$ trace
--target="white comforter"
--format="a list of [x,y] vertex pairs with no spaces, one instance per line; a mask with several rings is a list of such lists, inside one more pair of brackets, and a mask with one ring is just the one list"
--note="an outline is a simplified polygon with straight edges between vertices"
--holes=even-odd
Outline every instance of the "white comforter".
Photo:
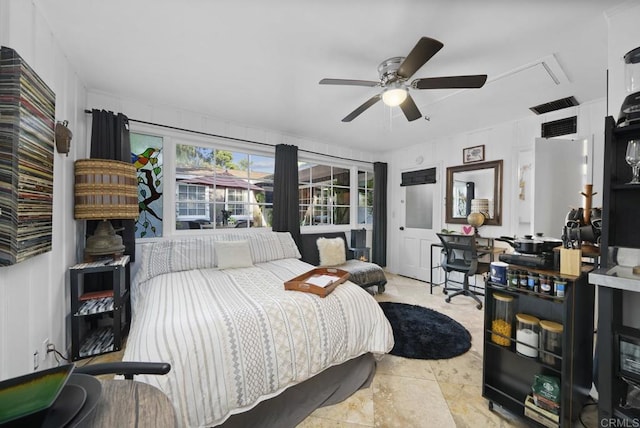
[[387,353],[393,346],[393,332],[378,303],[364,290],[350,282],[343,283],[324,299],[308,293],[284,290],[283,282],[309,270],[313,267],[296,259],[282,259],[236,269],[200,269],[163,274],[137,285],[133,290],[133,321],[124,356],[124,361],[168,361],[173,368],[166,376],[140,376],[136,379],[155,385],[167,394],[174,404],[180,424],[189,427],[218,425],[232,414],[242,412],[327,368],[368,352]]

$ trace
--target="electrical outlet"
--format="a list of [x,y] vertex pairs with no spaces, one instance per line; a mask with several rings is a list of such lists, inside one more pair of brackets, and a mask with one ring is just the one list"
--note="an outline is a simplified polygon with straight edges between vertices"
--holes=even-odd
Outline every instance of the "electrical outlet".
[[33,369],[34,371],[38,369],[39,365],[39,354],[38,350],[36,350],[33,355]]
[[49,346],[50,342],[49,343],[49,338],[47,338],[43,340],[42,345],[40,352],[42,356],[42,359],[45,360],[47,359]]

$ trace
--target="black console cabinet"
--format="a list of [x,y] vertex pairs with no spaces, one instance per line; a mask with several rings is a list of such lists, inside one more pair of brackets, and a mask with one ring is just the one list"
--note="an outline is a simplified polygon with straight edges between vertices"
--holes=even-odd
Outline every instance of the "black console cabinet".
[[[71,298],[71,332],[72,348],[71,357],[72,361],[122,349],[123,336],[128,332],[131,318],[129,287],[130,281],[129,256],[126,255],[115,261],[96,261],[78,264],[70,268]],[[96,291],[93,286],[96,282],[102,284]]]
[[[517,288],[506,288],[490,281],[486,283],[485,298],[483,373],[482,393],[489,401],[490,410],[496,404],[525,419],[525,402],[527,395],[531,395],[531,388],[536,374],[543,374],[560,378],[561,387],[561,405],[559,419],[559,427],[572,427],[572,421],[577,419],[584,404],[588,399],[592,381],[593,317],[594,287],[587,283],[586,273],[578,277],[561,275],[568,280],[564,298],[540,294]],[[544,363],[537,359],[518,354],[515,350],[515,316],[518,312],[532,315],[542,320],[550,320],[563,325],[562,350],[562,358],[560,367],[554,367]],[[491,327],[495,302],[494,293],[512,296],[514,322],[512,328],[511,342],[509,346],[501,346],[491,341]],[[548,274],[552,272],[514,266],[514,268]],[[559,275],[559,271],[552,274]]]

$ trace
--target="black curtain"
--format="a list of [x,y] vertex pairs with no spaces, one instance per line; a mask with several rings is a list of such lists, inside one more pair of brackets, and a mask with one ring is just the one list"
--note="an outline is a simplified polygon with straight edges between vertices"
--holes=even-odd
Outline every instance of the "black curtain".
[[282,232],[289,231],[299,248],[301,248],[300,221],[299,217],[298,150],[297,146],[280,144],[275,147],[275,167],[274,180],[273,209],[272,230]]
[[382,267],[386,266],[387,232],[387,163],[379,162],[374,162],[374,187],[373,210],[372,255],[372,262]]
[[[108,159],[131,162],[131,153],[129,131],[129,119],[123,114],[119,113],[116,115],[112,112],[102,110],[92,109],[92,122],[91,145],[90,158]],[[135,261],[135,220],[112,220],[111,222],[116,230],[122,228],[121,234],[125,248],[125,254],[130,255],[131,262]],[[97,222],[93,221],[87,221],[87,231],[90,235],[95,229]]]

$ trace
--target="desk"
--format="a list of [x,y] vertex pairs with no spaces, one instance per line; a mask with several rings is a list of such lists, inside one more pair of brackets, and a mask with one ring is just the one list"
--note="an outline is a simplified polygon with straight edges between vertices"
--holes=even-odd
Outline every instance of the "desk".
[[[489,255],[489,261],[491,262],[495,261],[495,256],[503,253],[507,249],[502,247],[494,247],[494,238],[478,237],[478,245],[477,249],[479,258],[480,257]],[[440,282],[436,284],[433,283],[433,270],[441,267],[440,264],[433,266],[433,252],[434,248],[443,248],[443,245],[439,242],[435,242],[431,244],[430,251],[430,294],[433,294],[433,287],[444,284],[444,282]],[[480,240],[485,241],[484,245],[480,245]]]
[[131,380],[102,380],[102,393],[94,411],[87,419],[85,426],[89,426],[93,428],[135,427],[139,428],[176,427],[177,423],[175,412],[172,404],[163,392],[151,385]]

